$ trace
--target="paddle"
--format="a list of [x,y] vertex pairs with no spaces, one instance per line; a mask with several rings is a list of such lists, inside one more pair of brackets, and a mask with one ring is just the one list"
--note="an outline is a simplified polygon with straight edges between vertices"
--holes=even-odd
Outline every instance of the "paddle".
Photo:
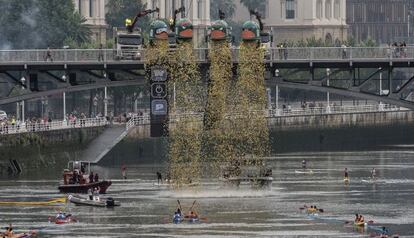
[[[345,224],[352,224],[355,222],[353,221],[345,221]],[[375,223],[373,222],[375,221],[370,220],[370,221],[365,222],[370,225]]]
[[179,208],[182,213],[182,208],[179,200],[177,198],[177,200],[179,207]]

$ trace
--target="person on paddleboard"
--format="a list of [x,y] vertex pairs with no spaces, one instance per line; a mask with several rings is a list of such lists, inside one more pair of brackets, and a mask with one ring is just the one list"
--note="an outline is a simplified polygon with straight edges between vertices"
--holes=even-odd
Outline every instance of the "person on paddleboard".
[[349,179],[349,176],[347,168],[345,168],[344,173],[344,179]]

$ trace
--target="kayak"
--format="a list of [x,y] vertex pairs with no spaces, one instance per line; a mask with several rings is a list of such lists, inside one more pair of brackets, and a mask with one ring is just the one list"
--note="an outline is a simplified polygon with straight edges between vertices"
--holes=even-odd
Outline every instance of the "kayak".
[[36,235],[36,231],[31,231],[29,232],[17,234],[14,234],[10,236],[6,236],[4,233],[0,233],[0,237],[11,238],[24,238],[35,237]]
[[176,214],[173,216],[173,223],[175,224],[179,224],[184,221],[184,217],[182,215]]
[[363,227],[367,225],[367,223],[363,222],[354,222],[354,226]]
[[59,205],[63,203],[66,203],[66,198],[62,197],[64,198],[51,199],[53,200],[45,201],[30,202],[16,201],[4,201],[0,202],[0,205],[7,205],[26,206],[44,206]]
[[67,215],[64,219],[60,218],[49,218],[49,222],[54,222],[56,224],[64,224],[73,223],[77,222],[76,218],[69,214],[70,215]]
[[29,231],[31,232],[16,234],[14,234],[10,236],[6,236],[4,233],[0,233],[0,236],[6,238],[27,238],[34,237],[36,236],[36,232],[34,231]]
[[119,201],[115,201],[113,198],[109,197],[106,199],[95,200],[91,200],[88,198],[83,197],[81,196],[73,195],[69,195],[68,198],[69,201],[77,205],[93,206],[98,207],[109,207],[120,206],[120,202]]
[[349,178],[345,178],[342,180],[346,183],[349,183],[350,179]]

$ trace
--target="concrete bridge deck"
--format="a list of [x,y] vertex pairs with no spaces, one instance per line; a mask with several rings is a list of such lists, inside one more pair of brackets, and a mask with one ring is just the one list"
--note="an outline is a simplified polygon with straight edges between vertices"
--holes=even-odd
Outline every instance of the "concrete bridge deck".
[[[276,66],[278,68],[322,68],[326,67],[337,68],[362,67],[370,68],[387,67],[391,66],[398,67],[412,67],[414,63],[414,47],[397,48],[383,47],[350,47],[346,48],[336,47],[318,47],[300,48],[297,47],[293,48],[276,48],[268,49],[268,57],[263,61],[268,65]],[[5,70],[9,71],[16,70],[105,70],[118,69],[122,70],[131,69],[144,69],[146,50],[141,50],[141,58],[138,60],[119,60],[115,49],[56,49],[50,50],[51,59],[46,57],[48,51],[44,49],[28,50],[0,50],[0,70]],[[208,49],[204,48],[195,48],[194,53],[197,63],[202,64],[209,64]],[[232,48],[232,59],[235,64],[239,63],[239,48]]]

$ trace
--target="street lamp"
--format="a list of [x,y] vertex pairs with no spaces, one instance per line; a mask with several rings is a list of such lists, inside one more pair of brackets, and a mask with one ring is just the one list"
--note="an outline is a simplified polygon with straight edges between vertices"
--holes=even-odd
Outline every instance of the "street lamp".
[[[331,109],[330,111],[330,94],[328,90],[327,95],[327,103],[326,112],[329,113],[330,113]],[[329,85],[330,75],[331,72],[329,68],[326,69],[327,83],[327,87],[331,86]]]

